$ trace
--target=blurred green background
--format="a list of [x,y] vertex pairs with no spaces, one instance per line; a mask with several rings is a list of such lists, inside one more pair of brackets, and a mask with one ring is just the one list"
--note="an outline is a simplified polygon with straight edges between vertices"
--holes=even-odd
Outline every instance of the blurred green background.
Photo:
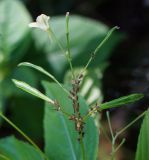
[[[91,104],[96,100],[100,101],[107,101],[117,97],[131,93],[140,92],[145,94],[144,100],[139,103],[111,111],[114,128],[118,128],[125,123],[130,121],[143,110],[147,107],[148,99],[149,65],[149,44],[148,46],[149,38],[149,0],[123,0],[119,1],[105,0],[19,0],[0,0],[0,109],[18,126],[26,133],[35,140],[42,146],[43,140],[43,129],[42,124],[44,103],[41,101],[17,89],[10,79],[15,78],[24,81],[44,92],[40,81],[47,78],[37,72],[27,68],[17,68],[17,64],[21,62],[26,61],[42,66],[56,77],[61,83],[68,83],[70,78],[69,67],[66,61],[55,43],[49,40],[46,34],[39,30],[33,30],[28,27],[29,22],[35,21],[36,17],[42,13],[51,16],[50,24],[57,37],[66,49],[65,24],[65,12],[70,11],[70,33],[73,62],[76,72],[84,66],[90,56],[90,54],[104,37],[110,28],[116,25],[120,27],[119,31],[115,32],[108,42],[102,48],[94,60],[89,68],[81,89],[81,94],[85,96],[86,100]],[[124,145],[132,156],[136,148],[136,141],[138,134],[139,123],[130,130],[127,136],[127,140],[131,139],[133,133],[133,143]],[[1,121],[0,137],[16,133],[6,123]],[[136,134],[134,136],[134,130]]]

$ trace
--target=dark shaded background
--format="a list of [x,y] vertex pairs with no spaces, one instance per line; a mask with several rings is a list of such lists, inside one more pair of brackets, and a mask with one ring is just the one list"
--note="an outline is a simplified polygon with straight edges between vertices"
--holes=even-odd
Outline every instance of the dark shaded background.
[[[141,101],[132,105],[127,106],[120,109],[112,109],[112,116],[113,126],[115,129],[120,127],[126,123],[131,121],[145,109],[146,109],[149,102],[149,90],[148,86],[149,82],[149,21],[149,0],[120,0],[122,1],[114,0],[116,1],[108,0],[22,0],[34,18],[35,19],[39,14],[44,13],[51,16],[56,15],[64,15],[68,11],[72,14],[77,14],[86,16],[97,20],[102,22],[111,27],[116,25],[120,27],[120,31],[125,34],[125,38],[114,51],[110,59],[110,66],[106,69],[103,80],[104,101],[106,101],[125,95],[132,93],[140,92],[145,94],[145,98]],[[129,151],[130,154],[125,154],[128,156],[123,158],[124,160],[129,159],[128,155],[132,156],[136,149],[136,145],[139,132],[140,122],[138,122],[135,126],[130,129],[128,133],[126,133],[127,141],[125,146]]]

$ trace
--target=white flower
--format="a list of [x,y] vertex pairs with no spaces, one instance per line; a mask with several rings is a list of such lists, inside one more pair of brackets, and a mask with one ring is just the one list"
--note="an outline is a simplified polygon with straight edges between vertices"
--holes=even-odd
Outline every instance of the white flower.
[[29,27],[38,28],[42,30],[47,31],[48,30],[50,26],[49,25],[49,21],[50,17],[45,15],[46,14],[41,14],[41,15],[37,17],[36,22],[33,22],[29,24]]

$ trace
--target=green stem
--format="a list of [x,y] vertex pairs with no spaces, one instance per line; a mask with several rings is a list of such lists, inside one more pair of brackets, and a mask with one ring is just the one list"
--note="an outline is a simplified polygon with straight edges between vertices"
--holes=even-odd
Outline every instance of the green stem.
[[124,137],[121,142],[117,147],[116,149],[115,147],[115,153],[119,150],[121,146],[125,143],[126,139]]
[[82,71],[81,70],[81,74],[83,74],[90,64],[96,54],[99,50],[107,41],[111,36],[113,32],[117,29],[118,29],[120,28],[116,26],[114,27],[108,32],[106,36],[102,41],[97,47],[92,54],[86,65]]
[[137,121],[141,118],[146,114],[146,111],[145,111],[141,114],[131,122],[122,129],[121,130],[117,132],[115,137],[117,137],[125,131]]
[[57,38],[52,30],[53,29],[48,29],[47,31],[49,38],[53,37],[53,38],[58,45],[58,46],[65,56],[66,56],[66,53],[61,44]]
[[108,141],[111,142],[111,140],[107,133],[107,132],[101,123],[100,124],[100,128],[103,133],[103,134]]
[[68,117],[70,117],[72,115],[68,113],[61,109],[61,112]]
[[[91,115],[97,112],[97,107],[96,105],[95,105],[92,110],[87,112],[83,117],[83,120],[86,121],[88,117],[92,116]],[[95,111],[96,111],[96,112],[95,112]]]
[[106,112],[106,113],[109,127],[111,135],[112,141],[112,147],[111,156],[111,160],[115,160],[115,140],[116,140],[114,136],[113,130],[112,129],[112,125],[111,124],[109,111]]
[[46,160],[48,160],[48,156],[47,158],[46,156],[41,150],[28,136],[20,129],[12,122],[4,115],[2,114],[4,113],[0,112],[0,116],[8,123],[16,130],[31,144]]
[[83,121],[84,121],[88,120],[86,119],[92,114],[88,113],[87,114],[83,116]]
[[116,133],[116,134],[112,139],[112,149],[111,156],[111,160],[115,160],[115,154],[122,145],[124,144],[125,140],[125,139],[122,140],[120,144],[119,144],[117,148],[115,148],[115,143],[119,135],[121,134],[134,124],[134,123],[144,116],[146,113],[146,111],[143,112],[143,113],[136,118],[122,129]]
[[66,15],[66,34],[67,46],[67,50],[68,56],[66,55],[69,63],[72,75],[73,79],[75,79],[74,71],[73,70],[72,61],[70,47],[70,43],[69,30],[69,12],[67,12]]
[[111,124],[109,111],[106,112],[106,113],[109,127],[112,139],[114,138],[114,134],[112,129],[112,125]]
[[111,160],[115,160],[115,138],[113,138],[112,141],[112,147],[111,156]]
[[83,140],[83,136],[81,134],[80,138],[80,142],[82,154],[82,160],[86,160],[85,155],[85,149]]
[[[59,41],[52,30],[53,29],[50,29],[48,30],[47,31],[49,38],[52,36],[55,41],[58,45],[58,46],[66,58],[68,62],[70,65],[70,67],[72,71],[73,75],[74,75],[72,67],[71,60],[70,56],[68,56],[70,53],[70,49],[67,56],[67,53],[64,49]],[[69,48],[70,48],[70,47],[69,46]]]

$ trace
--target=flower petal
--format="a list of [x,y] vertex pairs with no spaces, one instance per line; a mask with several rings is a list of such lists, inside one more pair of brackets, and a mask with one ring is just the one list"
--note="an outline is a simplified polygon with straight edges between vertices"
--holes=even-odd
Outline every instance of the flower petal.
[[39,25],[41,29],[46,30],[49,28],[49,21],[50,17],[43,14],[41,14],[41,15],[37,17],[36,21],[38,25]]
[[49,23],[49,21],[50,17],[45,15],[46,14],[42,14],[36,18],[36,22],[31,23],[30,22],[29,27],[35,27],[40,29],[46,31],[50,28]]
[[34,27],[37,28],[39,27],[37,23],[35,22],[33,22],[28,25],[28,26],[32,28]]

